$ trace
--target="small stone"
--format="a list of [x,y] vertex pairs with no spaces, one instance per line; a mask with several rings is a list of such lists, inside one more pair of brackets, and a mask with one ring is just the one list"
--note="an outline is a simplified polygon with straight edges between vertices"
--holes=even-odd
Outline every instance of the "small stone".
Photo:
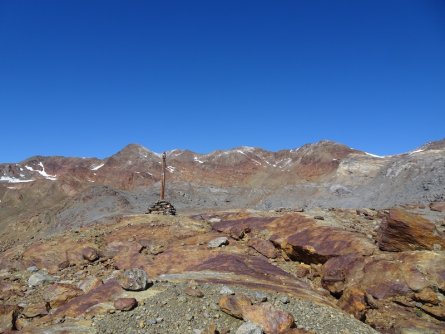
[[211,248],[217,248],[228,244],[229,242],[228,238],[226,237],[219,237],[212,240],[208,243],[208,247]]
[[155,319],[149,319],[148,322],[150,325],[154,325],[157,324],[157,320]]
[[28,284],[31,288],[32,287],[48,282],[52,282],[56,280],[53,276],[47,274],[42,272],[35,272],[29,277],[28,282]]
[[187,314],[185,318],[187,321],[192,321],[194,318],[194,316],[190,314]]
[[39,269],[35,266],[31,266],[26,269],[28,272],[33,272],[33,273],[38,271]]
[[133,309],[137,306],[137,300],[134,298],[119,298],[114,302],[114,306],[116,310],[125,311],[129,311]]
[[194,289],[190,287],[187,287],[184,291],[186,295],[193,297],[202,298],[204,295],[202,291],[198,289]]
[[314,216],[314,219],[319,220],[324,220],[324,217],[322,216]]
[[157,323],[159,323],[163,322],[164,319],[161,317],[157,317],[159,318],[156,318]]
[[142,320],[141,320],[138,325],[139,328],[144,328],[145,326],[145,322]]
[[288,296],[283,296],[279,298],[280,302],[284,304],[288,304],[290,301]]
[[226,286],[223,286],[220,291],[220,294],[225,295],[233,295],[236,293],[233,290]]
[[82,249],[82,257],[86,260],[90,262],[93,262],[99,259],[99,255],[98,251],[94,248],[90,247],[85,247],[87,248]]
[[256,292],[255,295],[255,299],[258,301],[262,302],[266,302],[268,299],[266,295],[264,293],[260,292]]
[[243,324],[236,330],[235,334],[263,334],[261,327],[250,322],[247,322]]

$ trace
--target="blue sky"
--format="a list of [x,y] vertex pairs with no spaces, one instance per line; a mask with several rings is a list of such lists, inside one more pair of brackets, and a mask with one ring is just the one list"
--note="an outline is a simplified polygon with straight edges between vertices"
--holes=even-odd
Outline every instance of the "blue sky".
[[383,155],[408,151],[428,141],[445,138],[445,2],[438,0],[260,1],[100,1],[90,0],[24,1],[0,1],[0,162],[19,161],[33,155],[109,156],[129,143],[139,143],[155,151],[186,148],[202,153],[242,145],[257,146],[272,150],[296,147],[323,139],[331,139],[365,151]]

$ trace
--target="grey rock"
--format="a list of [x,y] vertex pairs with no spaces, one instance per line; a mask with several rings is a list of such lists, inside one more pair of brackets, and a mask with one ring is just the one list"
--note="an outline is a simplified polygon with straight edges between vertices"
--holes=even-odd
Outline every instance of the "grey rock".
[[280,302],[284,304],[288,304],[290,301],[288,297],[289,296],[283,296],[279,298]]
[[120,284],[125,290],[136,291],[141,291],[147,289],[152,282],[148,277],[147,273],[143,270],[138,268],[132,268],[125,271],[119,275],[118,280]]
[[268,298],[267,297],[264,293],[260,292],[256,292],[255,295],[255,299],[261,302],[266,302]]
[[243,324],[236,330],[235,334],[263,334],[262,328],[252,323],[248,322],[247,322]]
[[220,291],[220,294],[225,295],[233,295],[236,293],[233,290],[226,286],[223,286]]
[[46,282],[52,282],[56,280],[55,277],[52,276],[42,272],[35,272],[29,277],[28,281],[28,285],[31,287],[33,287],[42,284]]
[[208,243],[208,247],[211,248],[217,248],[228,244],[229,242],[228,238],[226,237],[219,237],[212,240]]
[[39,271],[39,269],[35,266],[31,266],[26,269],[28,272],[34,272],[32,273]]

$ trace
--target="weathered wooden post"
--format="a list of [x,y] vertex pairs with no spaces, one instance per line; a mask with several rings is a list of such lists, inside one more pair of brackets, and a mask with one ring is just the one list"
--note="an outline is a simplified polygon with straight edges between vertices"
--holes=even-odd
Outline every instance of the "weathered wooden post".
[[160,198],[155,204],[148,208],[148,210],[146,213],[151,214],[176,215],[176,210],[172,204],[165,200],[166,180],[166,171],[167,167],[166,160],[166,155],[165,151],[162,155],[162,160],[161,181]]
[[162,170],[161,183],[160,200],[164,200],[165,198],[165,190],[166,172],[166,155],[165,151],[162,155]]

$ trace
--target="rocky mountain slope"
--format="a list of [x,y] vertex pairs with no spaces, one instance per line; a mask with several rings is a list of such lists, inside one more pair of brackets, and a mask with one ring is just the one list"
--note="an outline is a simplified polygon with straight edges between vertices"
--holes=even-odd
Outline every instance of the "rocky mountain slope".
[[175,150],[168,152],[167,198],[178,208],[178,217],[143,213],[159,198],[160,156],[138,145],[130,145],[108,159],[49,157],[34,157],[19,163],[0,165],[0,333],[130,333],[257,334],[402,333],[439,334],[445,331],[445,144],[445,140],[425,145],[409,153],[387,157],[378,157],[338,144],[325,141],[292,150],[269,152],[255,148],[243,147],[201,155],[188,151]]
[[[210,208],[252,208],[266,210],[281,207],[334,207],[355,208],[366,207],[383,208],[405,203],[427,203],[445,199],[445,140],[427,144],[409,153],[384,157],[379,157],[329,141],[308,144],[296,149],[270,152],[258,148],[241,147],[226,151],[217,151],[204,155],[185,150],[168,151],[167,196],[179,210],[188,211]],[[21,235],[17,222],[27,222],[25,230],[32,226],[32,234],[48,233],[48,226],[55,230],[111,219],[119,214],[142,213],[159,195],[159,184],[161,168],[161,156],[141,146],[132,144],[110,157],[102,160],[94,158],[33,157],[19,163],[0,164],[0,234],[9,231],[8,241]]]

